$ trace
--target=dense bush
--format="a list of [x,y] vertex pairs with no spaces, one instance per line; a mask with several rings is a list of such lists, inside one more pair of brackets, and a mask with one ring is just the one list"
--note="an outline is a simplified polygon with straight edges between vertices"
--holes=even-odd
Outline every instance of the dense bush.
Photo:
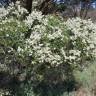
[[[2,91],[0,90],[0,95],[2,96],[6,95],[6,92],[7,94],[9,90],[17,81],[18,80],[14,80],[18,78],[17,76],[20,72],[21,74],[21,66],[24,66],[23,62],[20,62],[23,60],[18,57],[17,50],[18,46],[23,46],[24,41],[26,32],[28,31],[28,29],[24,22],[23,21],[22,17],[25,13],[21,15],[21,13],[20,15],[17,8],[16,10],[14,5],[9,6],[6,10],[6,8],[0,8],[0,89],[2,88],[3,88],[2,90],[4,89],[4,91]],[[7,92],[5,89],[8,88]],[[12,83],[13,81],[14,83],[14,84]],[[21,11],[23,12],[22,9]]]
[[[14,77],[16,82],[19,82],[19,86],[13,84],[13,86],[9,85],[13,88],[14,85],[14,90],[12,90],[15,96],[30,96],[30,94],[34,94],[33,91],[34,89],[37,93],[41,91],[43,92],[48,89],[52,90],[57,88],[59,91],[62,87],[61,94],[63,90],[70,90],[69,86],[71,86],[71,90],[73,85],[61,87],[62,86],[67,84],[71,84],[71,80],[74,84],[75,83],[73,73],[73,69],[77,68],[81,69],[86,66],[84,65],[86,61],[88,61],[93,60],[96,56],[96,25],[91,22],[91,20],[83,20],[79,18],[75,18],[65,21],[60,17],[58,17],[54,15],[48,15],[46,16],[42,15],[42,13],[35,10],[28,16],[26,16],[27,12],[22,7],[15,5],[10,6],[6,9],[2,8],[0,12],[2,13],[0,17],[0,68],[0,72],[8,72],[9,76],[10,74],[13,79]],[[6,10],[6,14],[1,12],[4,12],[2,10]],[[39,94],[42,96],[44,96],[44,94]],[[51,94],[48,90],[45,95],[49,92]],[[56,96],[56,92],[55,91],[54,95]],[[19,91],[15,91],[19,89]],[[67,82],[66,84],[64,83]]]
[[82,63],[89,59],[91,60],[96,54],[96,47],[95,49],[96,44],[95,39],[96,41],[95,35],[96,37],[96,25],[91,22],[91,20],[83,20],[79,18],[73,18],[71,21],[70,19],[65,22],[62,23],[62,19],[59,18],[54,16],[48,16],[44,17],[44,16],[40,14],[37,18],[37,14],[35,11],[35,14],[33,13],[29,15],[25,21],[25,22],[31,30],[31,34],[30,35],[28,39],[27,37],[26,41],[25,48],[21,50],[24,52],[26,51],[32,59],[31,58],[32,62],[30,62],[34,65],[39,64],[46,64],[49,66],[53,67],[57,67],[60,65],[67,64],[65,65],[69,64],[73,66],[77,66]]

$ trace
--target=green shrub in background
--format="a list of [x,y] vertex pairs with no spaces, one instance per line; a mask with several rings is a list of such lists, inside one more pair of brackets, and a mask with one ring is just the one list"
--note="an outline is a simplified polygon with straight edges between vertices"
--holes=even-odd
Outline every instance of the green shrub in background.
[[96,72],[96,61],[92,62],[89,62],[92,64],[86,67],[88,68],[85,68],[82,72],[77,70],[74,71],[74,75],[77,81],[83,86],[87,88],[91,91],[90,89],[92,89],[92,87],[96,86],[94,84],[96,81],[96,74],[95,76]]

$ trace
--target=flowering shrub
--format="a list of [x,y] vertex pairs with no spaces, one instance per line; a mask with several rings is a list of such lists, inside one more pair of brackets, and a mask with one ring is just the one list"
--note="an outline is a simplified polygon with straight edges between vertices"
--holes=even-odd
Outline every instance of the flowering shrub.
[[[25,79],[28,75],[30,80],[28,81],[34,81],[35,87],[37,83],[37,80],[39,84],[40,82],[57,84],[58,82],[60,83],[65,80],[65,79],[71,77],[68,75],[72,74],[72,72],[73,68],[78,67],[82,67],[82,66],[86,61],[91,60],[96,57],[96,25],[89,20],[83,20],[79,18],[74,18],[66,20],[68,21],[63,21],[63,19],[59,17],[52,15],[48,15],[46,16],[42,15],[42,13],[35,10],[24,19],[23,17],[26,13],[27,14],[26,10],[19,5],[15,5],[10,5],[7,9],[3,8],[0,9],[0,60],[0,64],[5,64],[5,66],[0,66],[0,71],[2,71],[4,67],[10,67],[6,65],[12,65],[10,72],[11,75],[17,72],[17,74],[21,72],[21,73],[25,72],[24,75],[20,74],[22,78],[19,78],[21,81]],[[23,72],[19,71],[18,67],[15,66],[13,69],[13,65],[19,64],[19,63],[25,66],[24,69],[21,68]],[[12,71],[14,68],[14,72]],[[25,35],[27,34],[28,36]]]
[[[73,18],[72,20],[70,19],[63,23],[62,24],[62,20],[60,20],[56,17],[52,16],[48,16],[44,17],[40,12],[40,16],[39,14],[37,18],[36,12],[30,14],[27,19],[26,21],[27,21],[26,23],[32,31],[31,32],[30,38],[26,39],[26,42],[24,51],[28,52],[29,56],[33,57],[32,58],[32,64],[36,64],[41,63],[46,64],[46,63],[50,65],[55,67],[60,65],[63,64],[71,64],[77,66],[81,63],[84,63],[81,61],[85,61],[84,62],[90,58],[91,60],[91,57],[95,57],[96,53],[95,54],[96,48],[96,42],[95,44],[96,36],[96,27],[95,27],[96,25],[91,22],[91,20],[83,20],[79,18]],[[39,22],[35,25],[33,26],[31,25],[36,24],[32,22],[34,21],[36,20]]]
[[[40,14],[38,18],[35,11],[34,14],[29,15],[27,19],[30,18],[29,20],[25,20],[26,25],[28,26],[31,32],[30,37],[25,40],[25,44],[23,48],[19,47],[18,48],[18,52],[20,56],[25,56],[24,60],[27,57],[30,62],[30,66],[33,66],[28,69],[29,70],[31,71],[31,75],[33,79],[30,79],[34,82],[38,81],[39,83],[41,82],[45,82],[49,84],[51,86],[50,84],[57,84],[61,82],[63,82],[68,79],[70,82],[72,79],[72,70],[75,68],[84,68],[86,65],[86,61],[89,61],[96,57],[96,42],[95,44],[96,36],[96,25],[91,22],[91,20],[83,20],[79,18],[73,18],[72,20],[70,19],[65,22],[62,22],[62,18],[61,18],[54,16],[44,16]],[[36,82],[35,85],[37,84],[38,85]],[[33,17],[34,15],[34,19]],[[53,75],[54,73],[54,77]]]

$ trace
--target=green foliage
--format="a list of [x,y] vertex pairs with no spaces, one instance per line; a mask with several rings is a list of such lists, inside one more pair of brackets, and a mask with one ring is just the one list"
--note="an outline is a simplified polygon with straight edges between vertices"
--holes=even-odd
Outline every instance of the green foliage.
[[[89,65],[84,63],[90,61],[96,56],[96,42],[95,44],[96,38],[95,30],[96,31],[95,23],[94,25],[90,20],[83,20],[79,18],[74,18],[71,20],[63,21],[62,17],[58,17],[53,15],[43,16],[42,13],[35,10],[30,14],[25,18],[27,19],[22,20],[18,17],[18,13],[16,16],[13,15],[6,18],[0,19],[0,64],[0,72],[3,73],[7,73],[9,77],[6,78],[10,78],[11,84],[9,83],[8,87],[6,88],[10,88],[12,95],[19,96],[67,96],[67,92],[69,95],[69,92],[76,88],[76,83],[75,79],[80,82],[89,83],[91,80],[91,74],[89,74],[89,69],[87,70],[88,72],[82,71],[84,72],[76,72],[76,76],[77,78],[74,77],[74,69],[78,69],[85,70],[85,65]],[[90,70],[94,71],[94,75],[95,73],[95,69],[90,67]],[[5,79],[1,79],[3,80],[7,79],[4,77],[1,77]],[[87,78],[89,81],[86,82]],[[6,80],[5,84],[8,83]],[[86,77],[90,77],[89,79]],[[22,13],[20,10],[19,11]],[[18,18],[15,17],[17,16]]]
[[24,22],[22,22],[13,18],[7,20],[5,19],[6,20],[1,20],[0,25],[0,45],[3,45],[8,47],[12,47],[12,49],[14,45],[15,47],[16,45],[15,50],[17,46],[21,44],[19,43],[23,43],[21,42],[23,41],[25,37],[25,33],[26,33],[28,28],[25,26]]

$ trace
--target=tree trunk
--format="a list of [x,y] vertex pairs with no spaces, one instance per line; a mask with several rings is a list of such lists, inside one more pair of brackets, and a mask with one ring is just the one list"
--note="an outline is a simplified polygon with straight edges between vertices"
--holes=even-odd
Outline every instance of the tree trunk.
[[26,0],[26,4],[25,8],[27,9],[30,14],[32,10],[32,4],[33,0]]
[[27,9],[30,14],[32,10],[32,4],[33,0],[19,0],[21,1],[21,5],[23,5],[23,7]]

